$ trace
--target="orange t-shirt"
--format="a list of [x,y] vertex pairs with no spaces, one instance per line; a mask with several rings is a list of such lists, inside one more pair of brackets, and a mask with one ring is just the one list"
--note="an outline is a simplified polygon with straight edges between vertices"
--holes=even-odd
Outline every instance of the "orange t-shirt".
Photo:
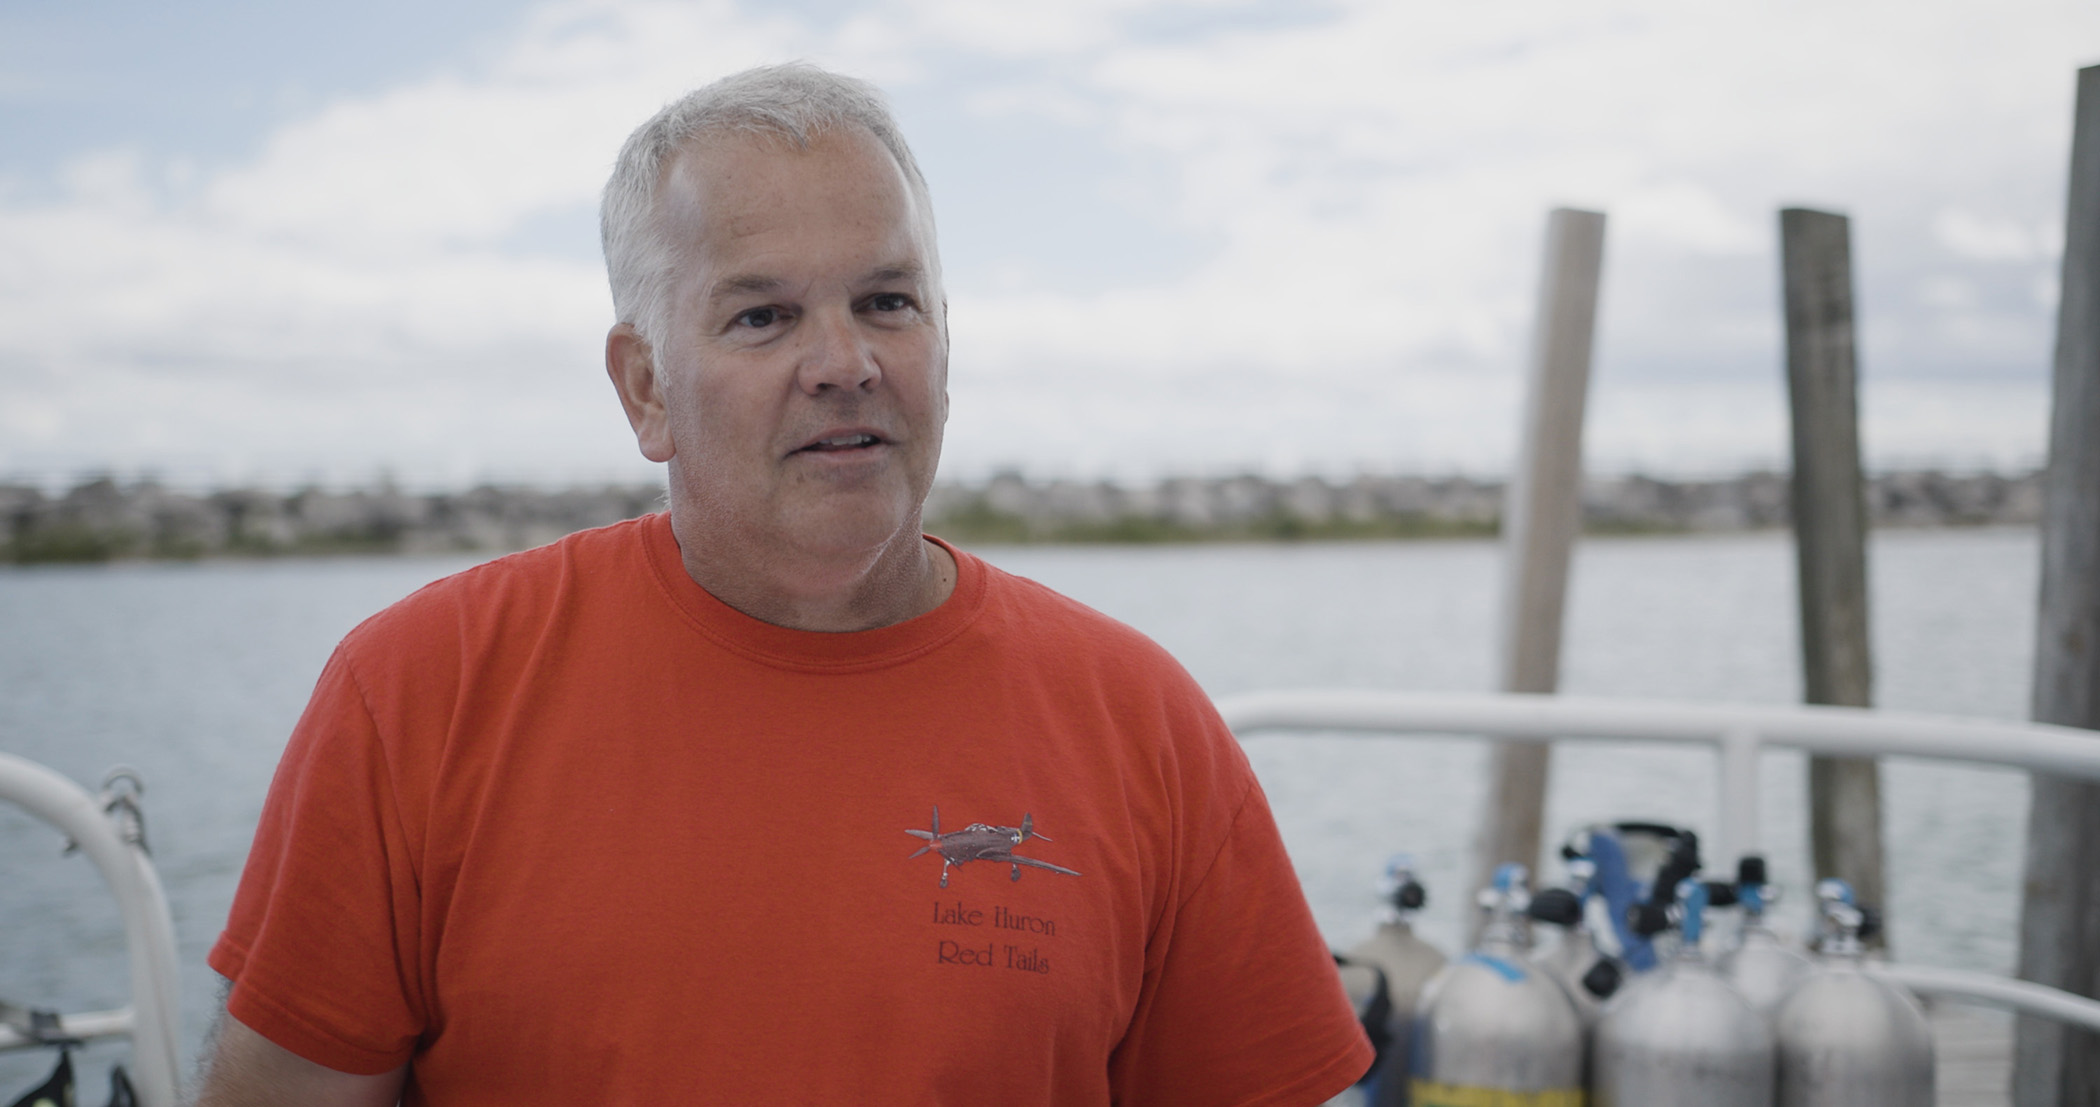
[[407,1104],[625,1103],[1314,1104],[1347,1086],[1371,1061],[1246,760],[1200,690],[1164,652],[1131,629],[959,551],[954,595],[930,614],[866,633],[822,634],[762,624],[720,603],[686,576],[666,516],[579,534],[436,582],[352,631],[328,664],[280,764],[213,968],[233,981],[228,1012],[283,1047],[336,1070],[375,1074],[412,1061]]

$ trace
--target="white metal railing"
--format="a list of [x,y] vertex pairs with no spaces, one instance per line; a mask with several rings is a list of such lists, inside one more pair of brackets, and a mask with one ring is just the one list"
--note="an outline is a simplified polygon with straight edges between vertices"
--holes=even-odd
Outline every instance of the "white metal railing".
[[[175,1107],[179,1098],[178,965],[173,926],[166,896],[146,851],[136,809],[126,802],[124,793],[108,790],[99,798],[64,776],[26,759],[0,752],[0,799],[20,806],[63,832],[96,866],[116,898],[124,924],[133,1002],[125,1009],[61,1016],[58,1032],[80,1039],[129,1034],[133,1047],[131,1071],[142,1107]],[[33,1037],[0,1026],[0,1050],[36,1045]]]
[[2006,1007],[2077,1026],[2100,1034],[2100,1002],[2033,982],[2004,978],[1979,972],[1869,961],[1864,966],[1869,972],[1881,975],[1911,990]]
[[[2043,724],[1993,721],[1842,707],[1741,705],[1547,695],[1436,693],[1359,690],[1288,690],[1222,696],[1215,704],[1229,727],[1242,738],[1263,731],[1325,731],[1452,736],[1527,741],[1634,742],[1711,747],[1719,756],[1717,856],[1731,858],[1762,851],[1758,819],[1758,757],[1767,746],[1841,756],[1905,756],[1998,765],[2100,781],[2100,732]],[[1889,966],[1889,973],[1917,991],[1987,1002],[2100,1031],[2100,1002],[2037,984],[1958,970]]]

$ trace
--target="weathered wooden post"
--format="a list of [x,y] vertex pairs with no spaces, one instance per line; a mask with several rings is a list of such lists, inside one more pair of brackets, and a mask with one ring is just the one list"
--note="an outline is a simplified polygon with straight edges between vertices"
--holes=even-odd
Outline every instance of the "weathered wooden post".
[[[1867,523],[1859,448],[1853,298],[1849,251],[1849,220],[1842,215],[1803,209],[1784,209],[1780,217],[1793,454],[1792,505],[1797,554],[1805,697],[1810,704],[1871,707],[1872,684],[1865,546]],[[1817,878],[1838,877],[1850,882],[1861,901],[1887,909],[1883,870],[1878,763],[1872,758],[1816,757],[1810,760],[1811,845]]]
[[[1502,690],[1510,692],[1551,693],[1557,689],[1566,592],[1573,547],[1581,526],[1581,440],[1601,272],[1605,219],[1602,213],[1561,208],[1550,212],[1518,460],[1505,491],[1501,521],[1505,572],[1499,646]],[[1550,751],[1546,746],[1504,742],[1492,746],[1489,794],[1475,848],[1475,888],[1487,885],[1494,866],[1510,861],[1538,866]]]
[[[2033,703],[2034,720],[2100,730],[2100,65],[2079,71],[2063,259],[2048,468],[2045,478],[2041,581]],[[2020,977],[2100,998],[2100,785],[2037,774],[2032,781],[2019,961]],[[2100,1104],[2100,1035],[2025,1017],[2018,1022],[2013,1101],[2020,1107]]]

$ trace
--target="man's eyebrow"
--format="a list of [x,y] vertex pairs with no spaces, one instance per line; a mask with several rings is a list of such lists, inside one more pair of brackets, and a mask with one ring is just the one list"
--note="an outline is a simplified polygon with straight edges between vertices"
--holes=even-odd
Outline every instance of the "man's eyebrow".
[[863,283],[884,283],[896,281],[917,281],[925,275],[925,267],[911,261],[876,267],[865,276]]
[[779,278],[758,274],[733,275],[715,282],[710,292],[710,301],[718,301],[736,296],[772,292],[781,287],[783,283]]
[[[785,282],[777,277],[760,274],[738,274],[716,281],[710,291],[709,301],[718,301],[743,295],[771,293],[781,288]],[[925,267],[912,261],[880,266],[867,272],[860,282],[864,284],[875,284],[899,281],[916,282],[925,276]]]

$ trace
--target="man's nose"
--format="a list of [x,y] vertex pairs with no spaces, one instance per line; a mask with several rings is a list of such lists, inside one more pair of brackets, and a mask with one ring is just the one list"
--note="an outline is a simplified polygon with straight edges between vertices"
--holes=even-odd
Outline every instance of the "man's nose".
[[881,380],[881,369],[854,312],[847,308],[812,313],[804,337],[806,342],[798,371],[800,384],[805,391],[815,395],[829,389],[848,390],[870,390]]

